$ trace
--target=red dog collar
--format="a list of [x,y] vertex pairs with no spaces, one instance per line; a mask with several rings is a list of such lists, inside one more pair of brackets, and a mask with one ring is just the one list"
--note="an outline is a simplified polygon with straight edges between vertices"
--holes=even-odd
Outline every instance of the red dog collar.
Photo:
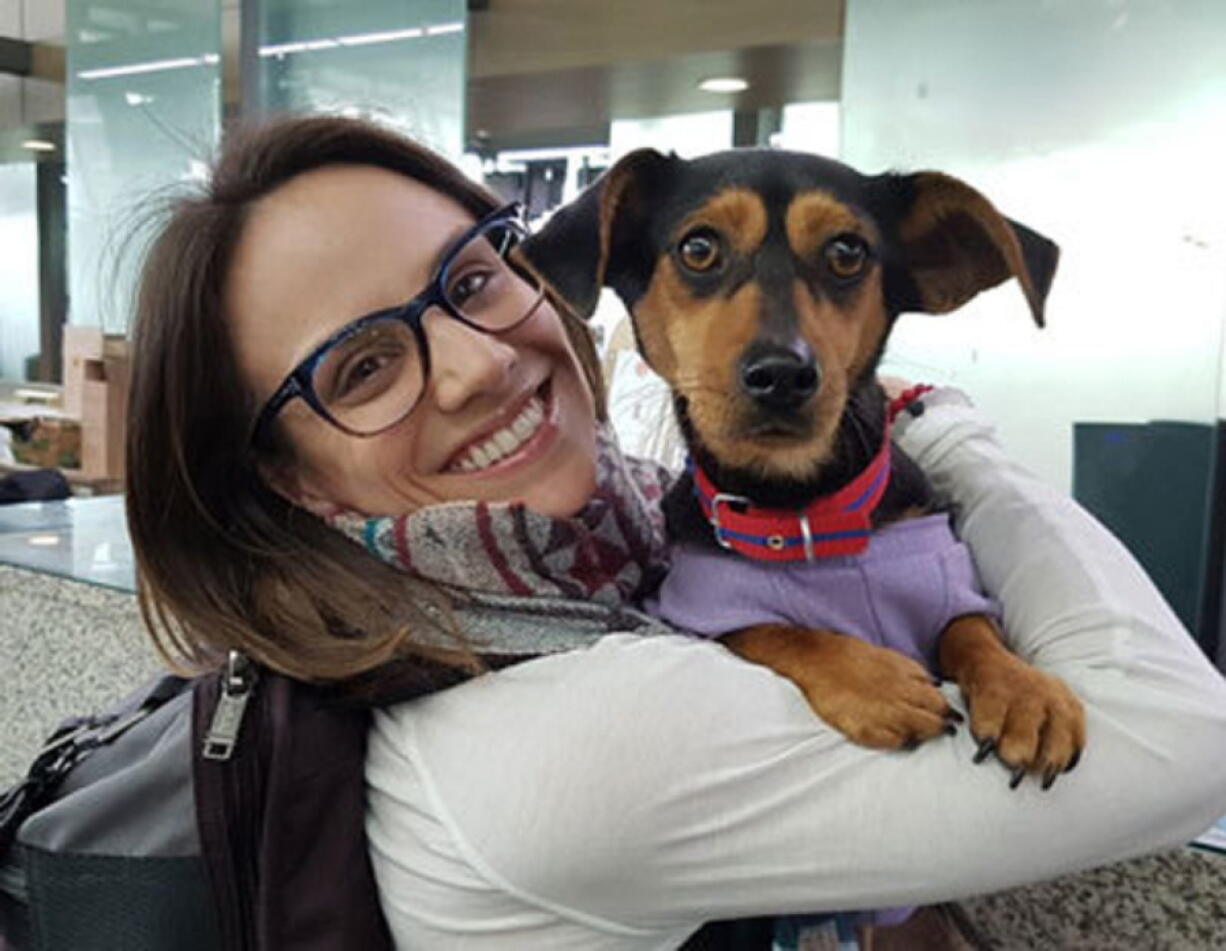
[[784,510],[756,507],[746,498],[720,492],[696,464],[691,464],[696,496],[718,542],[724,547],[756,560],[776,562],[811,561],[826,557],[859,554],[867,548],[872,530],[872,515],[890,479],[890,427],[894,417],[933,387],[916,385],[889,403],[882,447],[865,470],[838,492],[818,499],[802,510]]

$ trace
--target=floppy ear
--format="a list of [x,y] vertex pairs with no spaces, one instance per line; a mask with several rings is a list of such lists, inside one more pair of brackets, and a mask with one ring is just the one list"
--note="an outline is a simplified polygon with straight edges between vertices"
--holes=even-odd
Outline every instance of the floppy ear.
[[573,202],[557,211],[539,232],[529,237],[520,247],[525,263],[585,319],[593,314],[602,286],[614,287],[628,306],[642,294],[655,262],[647,237],[648,211],[678,159],[649,149],[640,149],[626,155]]
[[895,269],[887,267],[886,296],[894,312],[917,311],[938,314],[954,310],[984,290],[996,286],[1011,277],[1017,277],[1037,326],[1044,326],[1044,308],[1059,256],[1059,247],[1036,232],[1001,215],[982,194],[956,178],[935,172],[923,172],[910,175],[886,175],[874,180],[872,191],[887,207],[881,210],[895,222]]

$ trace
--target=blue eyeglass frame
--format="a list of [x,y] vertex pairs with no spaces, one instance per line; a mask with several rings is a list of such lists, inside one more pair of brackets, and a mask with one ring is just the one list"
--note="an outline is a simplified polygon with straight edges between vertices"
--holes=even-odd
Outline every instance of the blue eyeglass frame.
[[426,311],[435,306],[464,325],[489,335],[512,330],[537,308],[531,308],[518,320],[507,327],[491,330],[463,316],[446,298],[444,280],[459,253],[475,238],[496,225],[510,224],[521,240],[530,234],[522,218],[522,205],[514,201],[489,213],[456,239],[445,253],[425,289],[405,303],[359,317],[342,327],[318,346],[292,370],[262,408],[252,429],[249,444],[258,445],[271,421],[293,399],[302,398],[318,416],[347,434],[361,438],[375,436],[403,420],[417,406],[416,401],[395,421],[373,432],[359,432],[346,426],[331,415],[315,392],[313,378],[318,365],[332,348],[360,332],[373,322],[393,318],[400,319],[410,327],[421,351],[423,362],[423,381],[430,377],[430,354],[422,322]]

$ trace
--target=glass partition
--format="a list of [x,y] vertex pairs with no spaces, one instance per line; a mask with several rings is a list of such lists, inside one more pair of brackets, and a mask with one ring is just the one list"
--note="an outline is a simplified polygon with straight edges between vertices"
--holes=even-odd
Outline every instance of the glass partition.
[[67,0],[67,125],[70,289],[70,322],[102,326],[107,332],[124,333],[128,324],[132,285],[142,240],[136,228],[157,212],[158,199],[175,186],[201,175],[219,137],[221,106],[221,52],[220,3],[195,0],[163,0],[155,5],[137,5],[125,0]]
[[1226,7],[1219,2],[1030,4],[853,0],[848,5],[843,92],[843,159],[863,170],[936,168],[963,177],[993,200],[1005,213],[1050,236],[1063,250],[1043,332],[1033,328],[1015,282],[992,291],[950,317],[904,317],[892,341],[891,360],[905,375],[953,380],[970,390],[996,421],[1015,452],[1058,486],[1072,485],[1072,424],[1080,419],[1137,422],[1159,419],[1209,421],[1218,415],[1223,316],[1226,310],[1226,138],[1220,133],[1226,109]]
[[464,0],[367,0],[360,4],[329,0],[308,3],[301,0],[259,0],[257,112],[336,112],[377,118],[456,159],[462,153],[467,9]]
[[0,164],[0,258],[0,380],[20,381],[37,377],[35,365],[40,354],[39,293],[39,228],[37,208],[37,167],[33,162]]

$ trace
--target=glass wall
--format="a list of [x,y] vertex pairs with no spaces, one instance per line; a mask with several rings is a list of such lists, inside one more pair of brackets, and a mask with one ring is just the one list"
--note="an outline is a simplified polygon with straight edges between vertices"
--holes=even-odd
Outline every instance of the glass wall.
[[955,380],[987,408],[1015,452],[1058,486],[1071,485],[1074,421],[1212,420],[1218,416],[1226,285],[1226,138],[1221,134],[1226,102],[1226,6],[1215,0],[1124,5],[1106,0],[1066,4],[1038,4],[853,0],[848,5],[843,92],[843,157],[862,170],[936,168],[964,177],[1007,213],[1053,238],[1063,249],[1044,332],[1034,329],[1014,281],[983,296],[953,316],[903,318],[893,340],[891,360],[904,375]]
[[0,312],[0,379],[23,380],[37,377],[36,363],[40,352],[39,315],[39,243],[37,209],[37,169],[33,162],[0,164]]
[[1226,149],[1226,6],[1218,0],[1147,4],[1092,0],[1076,3],[850,0],[846,25],[843,94],[843,157],[863,170],[935,168],[960,176],[979,188],[1008,215],[1052,237],[1063,249],[1042,332],[1033,327],[1016,282],[1010,281],[950,316],[902,318],[894,335],[887,362],[904,377],[955,382],[968,391],[998,425],[1010,453],[1062,489],[1069,489],[1134,551],[1183,621],[1212,655],[1221,620],[1226,493],[1226,436],[1223,367],[1226,308]]
[[128,322],[133,277],[143,239],[137,229],[157,213],[159,199],[176,186],[201,176],[219,138],[221,119],[221,52],[220,3],[195,0],[164,0],[155,6],[116,0],[67,0],[67,123],[70,295],[70,322],[102,326],[107,332],[124,333]]
[[300,0],[259,0],[257,111],[336,112],[377,118],[448,155],[457,158],[463,150],[463,112],[467,41],[466,28],[467,4],[462,0],[365,0],[361,4],[334,0],[307,3]]

